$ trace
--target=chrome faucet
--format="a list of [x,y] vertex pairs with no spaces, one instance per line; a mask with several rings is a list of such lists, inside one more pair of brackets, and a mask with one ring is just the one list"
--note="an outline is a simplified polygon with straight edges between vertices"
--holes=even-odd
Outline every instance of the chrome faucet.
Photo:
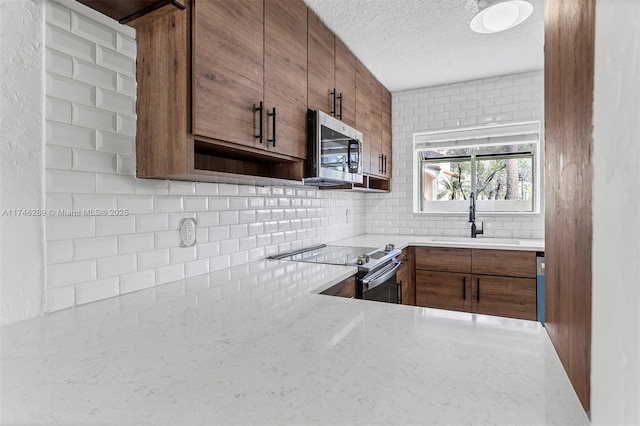
[[471,228],[471,238],[475,238],[479,235],[483,235],[483,221],[481,224],[481,229],[478,231],[475,223],[476,217],[476,209],[475,194],[472,192],[470,195],[469,219],[468,223],[472,223]]

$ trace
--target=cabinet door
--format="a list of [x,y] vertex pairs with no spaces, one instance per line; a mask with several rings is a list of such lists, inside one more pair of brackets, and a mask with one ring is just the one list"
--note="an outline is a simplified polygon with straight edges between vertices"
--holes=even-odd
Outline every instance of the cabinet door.
[[407,305],[415,305],[415,283],[412,277],[412,273],[407,269],[397,275],[397,283],[401,285],[402,295],[402,304]]
[[383,87],[375,77],[371,75],[371,83],[372,91],[370,94],[371,116],[370,135],[370,160],[371,168],[370,173],[379,176],[383,176],[384,167],[382,153],[382,123],[381,119],[382,111],[382,91]]
[[336,113],[334,99],[330,92],[335,88],[334,80],[335,66],[335,36],[320,20],[312,10],[308,8],[308,108],[315,110],[320,110],[328,114]]
[[465,274],[416,270],[416,306],[420,306],[434,308],[470,312],[471,310],[471,275]]
[[[370,173],[372,168],[370,163],[371,151],[371,114],[372,110],[371,101],[372,86],[371,88],[372,79],[369,71],[360,61],[356,59],[356,129],[363,133],[363,173]],[[375,162],[373,166],[375,170]]]
[[266,111],[271,113],[275,107],[276,116],[267,116],[265,130],[268,139],[276,140],[274,142],[266,142],[270,151],[299,158],[306,159],[307,73],[307,8],[302,0],[265,0],[264,25],[265,48],[264,61],[264,98]]
[[207,0],[194,2],[192,31],[192,131],[194,135],[225,141],[246,146],[254,146],[259,145],[255,136],[259,131],[259,115],[253,109],[263,98],[263,2],[252,0],[222,1]]
[[523,319],[536,321],[536,280],[527,278],[500,277],[496,276],[473,275],[472,292],[472,312],[476,313]]
[[356,58],[343,42],[336,35],[335,40],[335,85],[337,93],[342,96],[338,103],[338,110],[341,106],[341,121],[351,126],[356,128]]
[[381,139],[381,153],[384,157],[384,164],[383,176],[390,178],[392,175],[392,140],[391,117],[392,112],[391,107],[392,99],[391,94],[384,86],[382,89],[382,100],[381,123],[382,128]]
[[463,248],[420,247],[415,247],[415,254],[416,269],[431,270],[447,272],[452,272],[471,273],[471,249]]
[[329,288],[320,294],[326,295],[342,297],[349,298],[354,298],[355,294],[356,278],[353,276],[342,281]]

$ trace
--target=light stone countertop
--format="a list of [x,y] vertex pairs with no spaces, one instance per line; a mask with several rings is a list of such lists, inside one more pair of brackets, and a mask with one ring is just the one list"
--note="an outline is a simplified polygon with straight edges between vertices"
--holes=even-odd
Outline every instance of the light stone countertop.
[[544,240],[540,239],[514,239],[492,238],[479,236],[475,239],[467,237],[426,236],[412,235],[376,234],[361,234],[361,235],[336,241],[330,243],[330,245],[338,245],[354,247],[370,247],[374,248],[381,247],[388,243],[392,243],[398,248],[402,249],[408,246],[458,247],[463,248],[474,248],[531,251],[544,251]]
[[562,368],[544,328],[534,322],[326,296],[315,293],[318,288],[336,283],[356,272],[352,267],[263,260],[1,327],[0,418],[2,424],[160,425],[267,424],[271,425],[342,424],[432,424],[585,425],[589,424]]

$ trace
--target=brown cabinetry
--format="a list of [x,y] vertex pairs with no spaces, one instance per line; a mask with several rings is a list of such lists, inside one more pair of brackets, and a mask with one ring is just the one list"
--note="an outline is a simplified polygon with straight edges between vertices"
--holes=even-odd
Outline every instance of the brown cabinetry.
[[535,252],[481,249],[416,247],[416,305],[421,306],[533,320],[536,320],[536,263]]
[[404,249],[402,253],[397,259],[404,262],[397,272],[396,281],[401,286],[402,304],[407,305],[415,305],[415,300],[416,296],[415,291],[415,259],[413,246]]
[[349,125],[355,127],[355,92],[356,82],[355,57],[341,40],[329,30],[312,10],[308,8],[308,108],[315,110],[320,110],[335,117]]
[[326,295],[342,297],[349,298],[355,298],[355,293],[356,277],[352,276],[334,285],[326,290],[320,293]]
[[137,148],[138,176],[190,180],[216,180],[221,176],[240,174],[297,180],[302,178],[302,160],[306,153],[307,62],[307,8],[301,0],[275,1],[238,0],[233,2],[208,0],[204,1],[187,1],[185,11],[163,9],[134,22],[138,41],[138,91]]

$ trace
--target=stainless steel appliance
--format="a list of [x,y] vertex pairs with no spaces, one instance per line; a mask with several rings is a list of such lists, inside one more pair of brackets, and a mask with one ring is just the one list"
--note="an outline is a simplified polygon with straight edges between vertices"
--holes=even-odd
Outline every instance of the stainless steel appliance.
[[348,183],[363,183],[362,166],[362,149],[363,137],[362,133],[331,116],[321,111],[308,110],[307,131],[308,135],[307,146],[307,159],[304,166],[304,184],[320,186],[338,185]]
[[402,263],[396,259],[401,254],[401,250],[397,249],[391,244],[378,248],[345,247],[341,246],[329,246],[325,244],[269,257],[269,259],[287,260],[294,261],[343,265],[351,265],[359,267],[356,277],[356,298],[368,300],[373,300],[391,303],[402,303],[402,289],[396,281],[396,274]]

